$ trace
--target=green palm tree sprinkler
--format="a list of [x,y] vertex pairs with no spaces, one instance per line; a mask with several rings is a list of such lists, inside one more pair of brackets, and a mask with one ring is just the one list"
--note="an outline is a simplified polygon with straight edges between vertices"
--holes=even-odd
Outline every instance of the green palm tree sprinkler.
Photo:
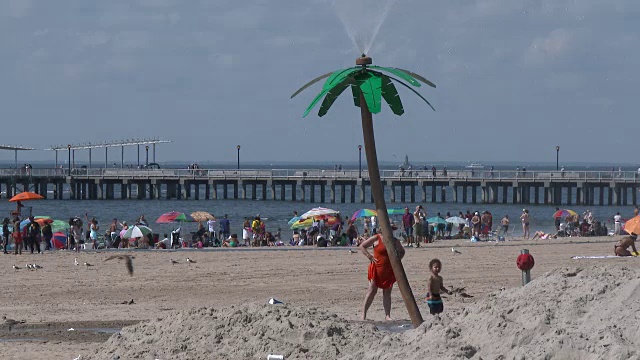
[[[335,101],[347,88],[351,89],[355,106],[360,107],[364,142],[371,189],[376,207],[385,247],[389,249],[395,249],[392,231],[386,205],[379,171],[373,125],[373,113],[377,114],[381,111],[382,99],[387,103],[394,114],[402,115],[404,110],[400,97],[394,84],[396,82],[411,90],[423,100],[433,109],[430,103],[421,95],[401,80],[403,80],[415,87],[420,87],[422,83],[435,88],[435,84],[423,77],[415,73],[404,69],[373,66],[371,58],[364,54],[356,60],[356,67],[344,69],[325,74],[312,80],[293,94],[291,98],[317,82],[326,78],[322,91],[315,97],[304,113],[303,117],[307,116],[318,103],[324,97],[318,113],[320,117],[324,116]],[[389,258],[401,293],[414,326],[419,326],[423,320],[408,281],[401,261],[396,251],[388,251]]]

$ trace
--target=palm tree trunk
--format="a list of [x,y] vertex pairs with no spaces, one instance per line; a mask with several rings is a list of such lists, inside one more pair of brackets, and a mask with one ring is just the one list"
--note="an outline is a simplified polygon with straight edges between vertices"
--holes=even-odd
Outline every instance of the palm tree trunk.
[[361,111],[363,135],[371,189],[383,238],[383,242],[387,250],[390,262],[402,296],[414,327],[418,327],[423,321],[423,320],[413,294],[400,258],[395,250],[395,243],[384,197],[384,192],[380,177],[375,141],[372,115],[366,103],[364,96],[361,91],[360,96],[360,107]]

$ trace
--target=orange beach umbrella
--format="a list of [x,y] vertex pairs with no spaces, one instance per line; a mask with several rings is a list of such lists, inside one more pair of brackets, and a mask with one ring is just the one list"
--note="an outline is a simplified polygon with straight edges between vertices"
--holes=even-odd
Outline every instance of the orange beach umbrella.
[[640,235],[640,215],[632,218],[627,221],[624,225],[624,229],[628,234],[635,233],[636,235]]
[[23,192],[16,195],[9,199],[10,202],[24,201],[33,200],[37,200],[44,199],[44,197],[40,195],[33,192],[30,192],[26,191],[28,192]]

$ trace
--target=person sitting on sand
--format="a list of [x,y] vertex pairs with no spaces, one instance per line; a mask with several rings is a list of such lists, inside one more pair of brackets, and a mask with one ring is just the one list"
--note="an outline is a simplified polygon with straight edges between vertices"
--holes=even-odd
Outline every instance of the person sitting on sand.
[[[622,237],[615,245],[614,248],[614,254],[618,256],[633,256],[634,254],[638,254],[635,244],[637,237],[636,233],[631,233],[631,235]],[[634,251],[629,253],[629,246]]]
[[444,287],[443,279],[439,274],[442,268],[442,262],[438,259],[432,259],[429,263],[429,267],[431,274],[427,282],[427,287],[428,291],[427,296],[427,303],[431,315],[436,315],[443,312],[444,309],[442,300],[440,294],[441,290],[450,295],[450,291]]
[[555,234],[553,235],[545,233],[542,231],[536,231],[534,235],[531,240],[536,240],[534,239],[539,238],[543,240],[551,238],[556,239],[557,237],[557,235]]
[[230,237],[224,240],[223,239],[222,247],[237,247],[238,245],[238,241],[237,234],[231,234]]
[[168,234],[164,233],[164,238],[156,243],[155,246],[156,249],[169,249],[171,246],[171,241],[168,237]]
[[[372,303],[379,288],[383,289],[383,305],[385,313],[385,320],[391,320],[390,312],[391,310],[391,293],[393,285],[396,281],[383,238],[381,234],[376,234],[363,242],[359,247],[361,251],[369,260],[368,274],[369,286],[365,299],[362,320],[366,320],[367,312]],[[392,239],[398,257],[402,259],[405,253],[401,243],[396,237]],[[366,250],[373,245],[373,256]],[[398,230],[393,225],[392,230]]]

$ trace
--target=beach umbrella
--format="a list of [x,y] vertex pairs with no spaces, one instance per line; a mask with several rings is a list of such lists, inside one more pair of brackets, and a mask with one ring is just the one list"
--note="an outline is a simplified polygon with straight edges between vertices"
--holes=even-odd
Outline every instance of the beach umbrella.
[[194,220],[198,222],[202,222],[210,220],[217,220],[214,218],[216,217],[211,214],[207,212],[203,211],[198,211],[190,214],[190,215]]
[[64,231],[70,228],[70,226],[67,221],[59,220],[53,220],[53,222],[51,224],[52,230],[53,232],[57,232]]
[[553,215],[554,218],[561,217],[572,216],[576,216],[577,214],[575,211],[567,209],[563,209],[556,211]]
[[52,242],[52,246],[57,249],[62,249],[66,247],[67,241],[67,235],[62,232],[55,232],[53,234],[51,242]]
[[640,215],[632,218],[626,221],[623,228],[628,234],[635,233],[636,235],[640,235]]
[[[314,221],[312,217],[307,219],[301,219],[293,224],[292,223],[291,229],[293,230],[298,229],[307,228],[311,227]],[[332,216],[323,216],[324,220],[326,224],[330,225],[334,225],[338,220],[336,217]],[[319,221],[319,217],[315,218]]]
[[431,224],[446,224],[446,220],[440,217],[430,217],[432,218],[427,218],[427,222]]
[[152,229],[148,227],[141,225],[137,225],[130,227],[127,231],[126,229],[125,233],[120,237],[124,239],[136,238],[140,238],[146,236],[151,233],[152,233]]
[[402,215],[405,213],[405,209],[403,208],[390,208],[386,210],[389,215]]
[[166,223],[179,222],[183,222],[188,221],[185,214],[180,212],[173,211],[173,212],[166,213],[160,216],[156,221],[156,223]]
[[467,223],[466,219],[460,217],[454,216],[455,217],[450,217],[444,220],[448,223],[457,224],[465,224]]
[[8,201],[12,202],[22,201],[35,200],[44,199],[44,197],[40,195],[33,192],[30,192],[26,191],[28,192],[23,192],[18,194],[14,196]]
[[375,210],[369,209],[361,209],[357,211],[356,211],[351,218],[352,222],[353,221],[358,218],[362,218],[374,216],[377,216],[377,212]]
[[300,216],[295,216],[288,221],[288,225],[292,225],[296,222],[300,220]]
[[[34,222],[38,223],[40,226],[44,226],[47,223],[53,223],[54,220],[50,219],[49,217],[43,216],[38,216],[34,217]],[[26,226],[31,222],[29,218],[27,218],[20,223],[20,228],[22,229]]]
[[304,219],[311,218],[323,215],[334,215],[339,213],[339,211],[327,208],[319,207],[310,210],[300,216],[301,219]]

